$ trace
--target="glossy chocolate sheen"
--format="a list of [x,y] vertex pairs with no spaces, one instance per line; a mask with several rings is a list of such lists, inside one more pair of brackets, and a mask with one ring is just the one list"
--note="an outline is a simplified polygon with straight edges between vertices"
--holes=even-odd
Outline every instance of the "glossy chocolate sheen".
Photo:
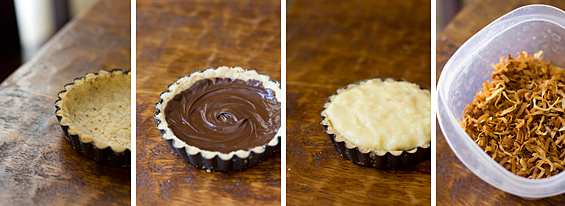
[[255,147],[265,145],[274,138],[280,127],[280,112],[281,104],[276,99],[274,90],[264,88],[262,82],[254,80],[244,81],[239,79],[221,78],[214,79],[206,79],[195,82],[190,88],[178,94],[168,102],[164,112],[169,127],[178,138],[190,145],[205,150],[226,153],[239,150],[248,150]]

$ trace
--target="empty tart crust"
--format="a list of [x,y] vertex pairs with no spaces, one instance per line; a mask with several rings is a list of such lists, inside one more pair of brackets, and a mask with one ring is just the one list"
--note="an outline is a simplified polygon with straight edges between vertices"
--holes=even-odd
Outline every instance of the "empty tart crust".
[[[337,92],[329,97],[327,102],[324,103],[324,110],[320,113],[323,119],[321,123],[329,137],[333,145],[338,151],[343,156],[357,164],[378,169],[397,169],[411,166],[420,162],[430,157],[430,149],[431,141],[418,146],[414,148],[410,148],[405,150],[395,150],[391,151],[385,150],[378,150],[362,146],[359,146],[349,141],[336,130],[332,125],[327,110],[332,101],[336,98],[336,96],[355,87],[365,84],[368,80],[364,80],[350,84],[345,87],[338,89]],[[395,82],[396,80],[389,78],[385,80],[379,79],[373,79],[373,81]],[[423,88],[418,85],[418,87],[429,95],[430,93],[429,89]]]
[[64,90],[58,93],[58,99],[55,103],[57,118],[65,134],[66,138],[73,148],[87,157],[105,165],[123,168],[130,167],[131,147],[131,76],[129,70],[115,69],[110,71],[104,70],[94,73],[88,73],[83,77],[75,78],[73,82],[65,85]]
[[281,132],[279,126],[276,133],[268,143],[263,145],[257,146],[248,150],[239,150],[226,153],[202,149],[192,145],[188,144],[175,135],[169,126],[164,112],[167,105],[175,96],[188,89],[196,83],[202,80],[207,79],[211,80],[219,78],[239,79],[245,81],[254,80],[262,83],[262,88],[274,91],[277,102],[281,102],[281,98],[280,83],[270,79],[269,75],[259,74],[253,70],[245,70],[240,67],[233,67],[231,68],[223,66],[216,69],[212,68],[208,68],[202,71],[196,71],[187,76],[180,77],[177,81],[169,85],[167,90],[160,94],[161,100],[157,102],[155,106],[157,110],[153,117],[157,120],[157,129],[161,132],[163,137],[175,152],[184,160],[196,166],[196,167],[210,171],[228,171],[241,170],[252,166],[266,159],[272,155],[280,144]]

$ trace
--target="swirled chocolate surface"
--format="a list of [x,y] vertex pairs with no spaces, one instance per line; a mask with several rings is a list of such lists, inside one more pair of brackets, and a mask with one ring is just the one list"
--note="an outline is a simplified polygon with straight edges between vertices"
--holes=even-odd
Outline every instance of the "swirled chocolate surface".
[[206,150],[224,153],[240,150],[248,150],[255,147],[265,145],[274,138],[280,127],[280,112],[281,104],[276,99],[274,90],[264,88],[262,82],[254,80],[244,81],[239,79],[221,78],[206,79],[195,82],[190,88],[181,92],[168,102],[164,112],[169,127],[178,138],[190,145]]

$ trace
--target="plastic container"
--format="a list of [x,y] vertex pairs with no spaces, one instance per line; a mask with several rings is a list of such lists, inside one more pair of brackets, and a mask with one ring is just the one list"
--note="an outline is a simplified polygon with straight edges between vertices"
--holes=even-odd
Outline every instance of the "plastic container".
[[540,179],[528,179],[514,174],[504,168],[496,162],[477,145],[473,141],[456,120],[462,120],[462,114],[465,106],[473,100],[477,92],[483,89],[482,83],[492,79],[490,75],[494,70],[490,67],[498,62],[501,57],[506,57],[510,54],[514,57],[520,52],[525,51],[532,55],[542,49],[544,60],[549,60],[556,66],[565,67],[565,12],[552,6],[542,5],[529,5],[514,10],[491,23],[466,41],[455,53],[444,67],[437,87],[438,95],[438,120],[444,135],[452,150],[464,165],[480,178],[495,187],[511,194],[530,199],[537,199],[565,193],[565,171],[551,177]]

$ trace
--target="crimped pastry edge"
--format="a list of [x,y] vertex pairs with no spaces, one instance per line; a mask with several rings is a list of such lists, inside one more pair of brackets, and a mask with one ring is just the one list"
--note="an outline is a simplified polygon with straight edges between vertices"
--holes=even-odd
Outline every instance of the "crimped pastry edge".
[[68,142],[72,145],[74,149],[86,156],[88,158],[96,161],[102,164],[122,168],[127,168],[131,166],[131,149],[120,145],[112,147],[106,143],[99,141],[95,138],[80,134],[79,130],[74,126],[62,109],[62,101],[66,96],[71,88],[83,81],[94,78],[102,73],[105,74],[120,73],[124,75],[130,75],[132,70],[116,69],[111,70],[101,70],[97,72],[87,72],[84,76],[75,78],[71,83],[64,85],[64,89],[57,94],[58,98],[54,104],[56,109],[55,114]]
[[342,136],[331,124],[326,111],[328,107],[338,94],[349,90],[357,86],[365,84],[369,80],[375,80],[385,82],[400,82],[402,81],[417,85],[424,91],[430,94],[429,89],[424,88],[417,84],[402,80],[397,80],[390,78],[384,80],[379,78],[375,78],[373,79],[368,79],[349,84],[346,86],[339,89],[333,94],[328,97],[328,101],[325,102],[323,106],[324,108],[320,114],[322,118],[321,124],[323,125],[325,133],[327,134],[335,147],[341,155],[354,162],[363,166],[381,169],[397,169],[410,166],[418,163],[430,156],[431,145],[431,141],[425,144],[412,149],[404,150],[395,150],[391,151],[385,150],[376,150],[369,148],[355,145]]
[[[269,76],[264,74],[259,74],[254,70],[245,70],[240,67],[230,67],[222,66],[217,68],[208,68],[201,71],[195,71],[188,75],[178,78],[178,80],[168,86],[166,91],[162,92],[160,95],[161,100],[158,101],[155,106],[157,110],[153,116],[157,121],[156,127],[161,133],[163,137],[170,145],[174,151],[186,161],[204,169],[224,171],[231,170],[240,170],[254,165],[272,155],[276,147],[280,145],[281,132],[280,127],[277,133],[267,144],[255,147],[249,150],[239,150],[228,153],[223,153],[216,151],[205,150],[188,144],[177,137],[168,126],[168,124],[165,118],[164,110],[168,102],[181,92],[189,88],[196,82],[204,79],[223,78],[240,79],[246,81],[253,79],[262,82],[264,87],[274,91],[277,99],[280,103],[281,97],[280,83],[274,80],[271,80]],[[218,163],[220,160],[224,162],[243,162],[243,166],[239,164],[233,167],[227,167]],[[266,157],[257,159],[257,156],[266,156]],[[204,158],[203,160],[194,158]],[[217,161],[211,161],[217,159]]]

